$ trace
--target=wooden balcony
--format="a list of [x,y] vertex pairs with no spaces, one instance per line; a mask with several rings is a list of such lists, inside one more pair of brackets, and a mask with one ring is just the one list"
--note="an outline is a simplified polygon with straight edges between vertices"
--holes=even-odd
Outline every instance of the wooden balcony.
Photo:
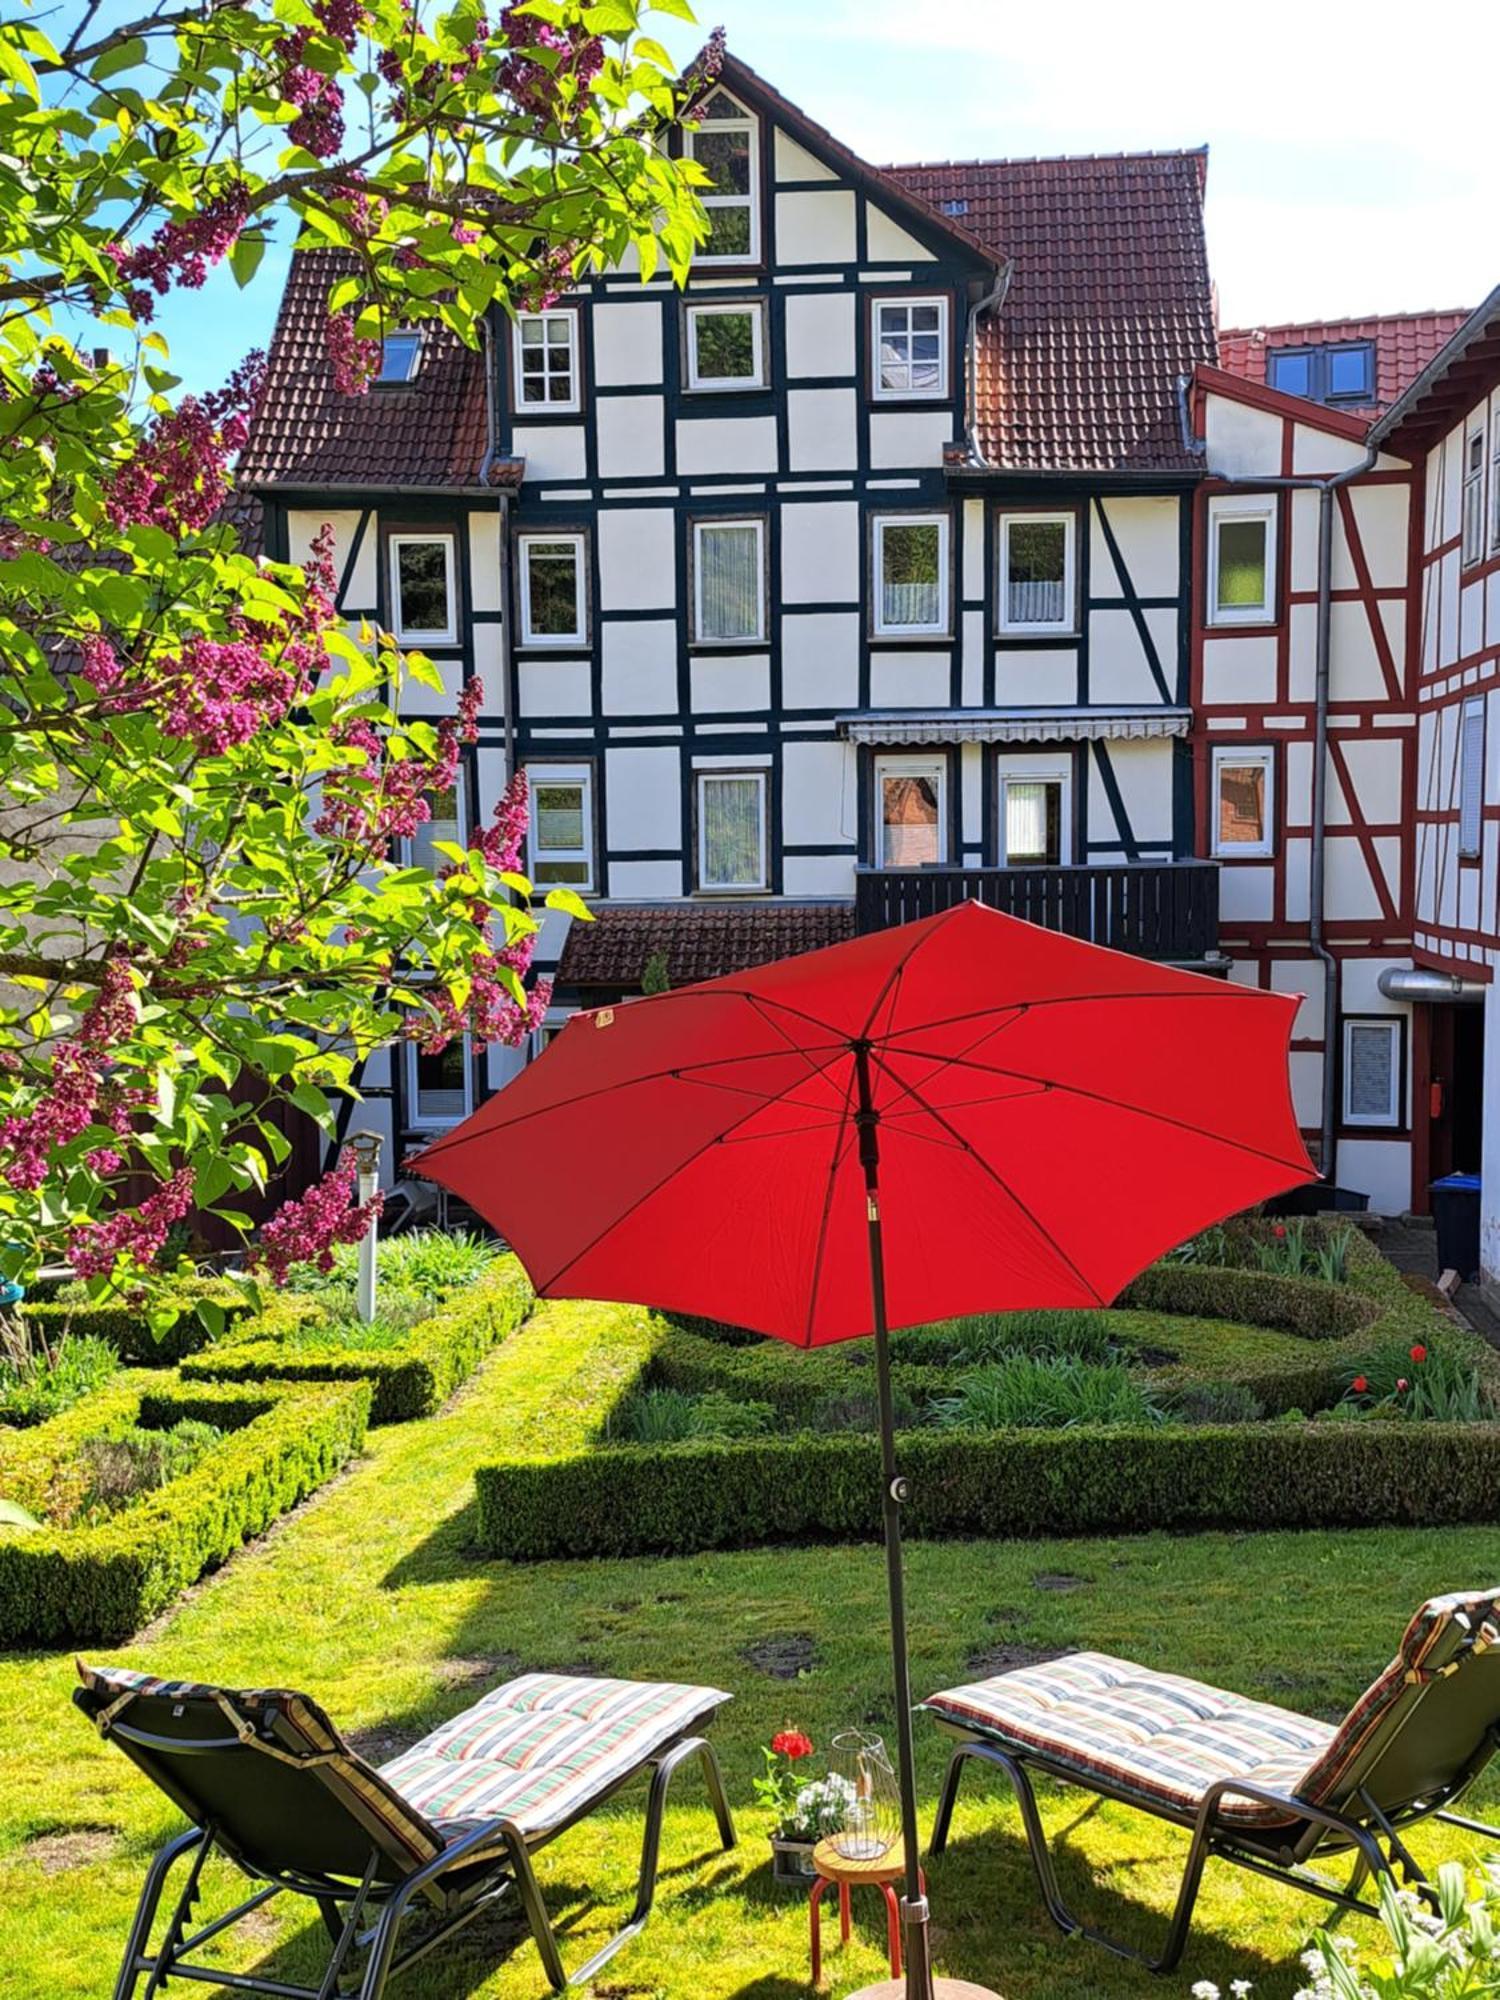
[[862,934],[932,915],[971,898],[1035,924],[1153,960],[1196,964],[1218,951],[1219,867],[1212,861],[1186,860],[1163,863],[992,868],[936,867],[894,871],[861,866],[856,873],[856,928]]

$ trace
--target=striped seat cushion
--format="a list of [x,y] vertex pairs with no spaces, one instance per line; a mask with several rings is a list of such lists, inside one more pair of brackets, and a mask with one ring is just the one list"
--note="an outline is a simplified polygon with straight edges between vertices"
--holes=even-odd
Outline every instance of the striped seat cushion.
[[[1093,1784],[1152,1809],[1192,1813],[1213,1782],[1234,1776],[1281,1791],[1295,1790],[1313,1759],[1325,1750],[1336,1734],[1330,1724],[1102,1654],[1082,1652],[1034,1667],[1019,1669],[935,1695],[921,1706],[943,1721],[1016,1750],[1032,1751],[1085,1784]],[[1224,1816],[1262,1824],[1286,1819],[1274,1810],[1230,1799],[1224,1805]]]
[[504,1684],[380,1769],[380,1777],[450,1841],[489,1819],[508,1818],[530,1839],[554,1830],[732,1697],[723,1691],[702,1686],[528,1674]]

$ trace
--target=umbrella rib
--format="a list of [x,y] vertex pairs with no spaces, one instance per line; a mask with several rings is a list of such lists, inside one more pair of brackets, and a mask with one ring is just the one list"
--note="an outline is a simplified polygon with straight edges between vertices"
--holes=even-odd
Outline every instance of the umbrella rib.
[[810,1347],[827,1244],[829,1227],[839,1170],[853,1140],[853,1129],[849,1121],[850,1106],[855,1086],[854,1068],[851,1064],[844,1088],[844,1104],[840,1130],[836,1136],[828,1169],[807,1297],[807,1308],[804,1326],[804,1345]]
[[732,1134],[769,1105],[780,1101],[774,1096],[761,1099],[721,1132],[714,1133],[693,1151],[678,1161],[656,1181],[616,1214],[587,1242],[566,1259],[535,1289],[543,1294],[596,1247],[608,1234],[649,1201],[676,1176],[690,1166],[713,1146],[727,1141]]
[[1300,1163],[1164,1113],[1128,1103],[1074,1083],[974,1061],[962,1056],[944,1056],[901,1051],[902,1059],[927,1061],[944,1066],[976,1071],[981,1074],[1037,1084],[1043,1089],[1061,1092],[1188,1133],[1280,1166],[1295,1166]]
[[876,1017],[892,987],[897,984],[915,955],[957,916],[963,905],[957,904],[930,921],[930,927],[912,942],[889,972],[885,981],[871,1005],[862,1033],[862,1039],[868,1039]]
[[[1069,1005],[1099,1005],[1142,999],[1193,1002],[1209,1000],[1221,1003],[1232,997],[1227,989],[1233,982],[1216,984],[1204,978],[1207,991],[1163,991],[1159,988],[1124,991],[1107,994],[1067,994],[1034,999],[1000,1002],[953,1016],[938,1018],[895,1031],[887,1040],[898,1040],[910,1035],[986,1018],[1003,1009],[1013,1010],[1013,1019],[1000,1025],[1007,1028],[1027,1012]],[[1246,989],[1243,994],[1264,993],[1263,989]]]
[[987,1175],[1012,1203],[1048,1250],[1065,1266],[1101,1307],[1107,1306],[1108,1302],[1045,1228],[1015,1190],[972,1146],[923,1095],[918,1087],[904,1081],[892,1071],[877,1050],[874,1059],[897,1087],[914,1098],[943,1129],[949,1132],[982,1172]]

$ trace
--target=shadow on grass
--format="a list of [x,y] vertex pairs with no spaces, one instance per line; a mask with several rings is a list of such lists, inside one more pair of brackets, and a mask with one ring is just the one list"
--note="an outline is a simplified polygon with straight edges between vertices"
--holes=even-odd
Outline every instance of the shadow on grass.
[[379,1581],[378,1589],[389,1590],[440,1583],[471,1576],[483,1565],[492,1561],[480,1548],[477,1541],[479,1520],[477,1499],[471,1499],[433,1527],[427,1535],[399,1558]]

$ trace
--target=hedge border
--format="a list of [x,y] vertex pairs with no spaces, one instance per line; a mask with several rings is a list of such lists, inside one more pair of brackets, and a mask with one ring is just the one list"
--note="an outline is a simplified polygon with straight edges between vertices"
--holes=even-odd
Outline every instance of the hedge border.
[[132,1371],[44,1426],[0,1435],[0,1490],[27,1505],[84,1438],[141,1421],[155,1428],[190,1418],[217,1424],[238,1420],[228,1435],[191,1470],[95,1526],[0,1534],[0,1645],[119,1642],[175,1601],[182,1591],[326,1482],[361,1449],[369,1416],[370,1386],[363,1382],[322,1386],[185,1384],[158,1371]]
[[[141,1367],[168,1367],[208,1345],[213,1337],[194,1309],[200,1299],[219,1304],[230,1324],[251,1316],[254,1309],[241,1288],[227,1280],[210,1280],[171,1286],[172,1295],[183,1302],[183,1309],[174,1325],[159,1340],[153,1333],[140,1305],[121,1299],[110,1301],[72,1300],[57,1298],[24,1301],[19,1313],[49,1335],[59,1337],[64,1333],[101,1338],[114,1347],[124,1362]],[[290,1300],[271,1302],[286,1309]]]
[[356,1348],[288,1348],[282,1336],[257,1337],[248,1326],[233,1331],[224,1340],[185,1359],[180,1369],[184,1381],[227,1381],[368,1382],[372,1388],[371,1425],[410,1421],[433,1414],[473,1371],[488,1352],[522,1323],[535,1302],[531,1284],[517,1258],[505,1255],[483,1275],[416,1325],[399,1345],[375,1351]]
[[[906,1518],[914,1536],[1022,1536],[1248,1526],[1321,1527],[1389,1522],[1439,1524],[1500,1518],[1500,1424],[1264,1421],[1256,1424],[995,1432],[905,1430],[898,1451],[914,1492]],[[655,1446],[581,1445],[576,1423],[548,1454],[532,1453],[476,1468],[480,1547],[513,1561],[680,1552],[790,1541],[875,1538],[880,1532],[878,1447],[871,1435],[813,1434]],[[1490,1385],[1500,1387],[1500,1359],[1477,1337],[1412,1290],[1362,1237],[1354,1236],[1345,1287],[1231,1266],[1157,1265],[1126,1292],[1121,1303],[1261,1325],[1337,1326],[1310,1344],[1315,1358],[1290,1381],[1264,1369],[1224,1373],[1254,1390],[1281,1390],[1307,1410],[1338,1400],[1357,1355],[1389,1339],[1463,1344]],[[803,1356],[714,1338],[665,1320],[634,1381],[615,1381],[595,1399],[593,1436],[601,1437],[616,1406],[646,1380],[776,1401],[801,1421],[823,1397],[872,1379],[865,1368],[809,1369],[805,1389],[796,1378]],[[931,1387],[946,1371],[921,1370]]]

